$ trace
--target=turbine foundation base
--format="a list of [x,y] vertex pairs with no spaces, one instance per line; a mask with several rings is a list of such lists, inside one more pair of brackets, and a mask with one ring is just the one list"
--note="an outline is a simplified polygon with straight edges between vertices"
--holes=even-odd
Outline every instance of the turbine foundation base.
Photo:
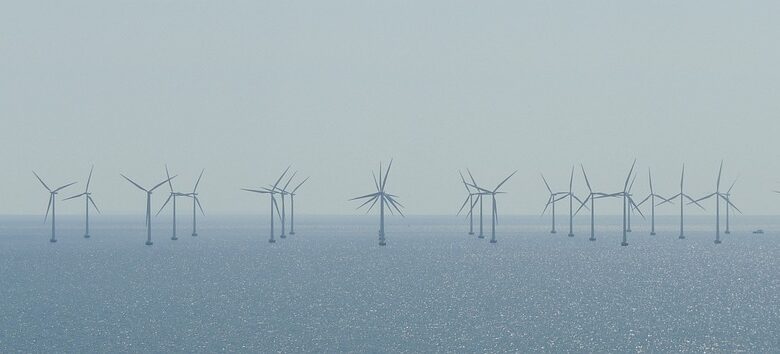
[[651,236],[655,236],[657,234],[655,232],[651,232],[650,234]]
[[626,242],[623,242],[622,241],[621,246],[627,246],[630,245]]
[[92,237],[88,234],[85,234],[84,237],[85,238],[89,238]]
[[289,234],[290,235],[295,235],[295,232],[294,231],[290,231]]
[[574,234],[573,233],[569,233],[568,236],[569,237],[574,237]]
[[558,232],[555,230],[551,230],[550,232],[551,234],[555,234]]
[[478,238],[483,239],[486,237],[483,235],[479,235]]
[[381,246],[386,246],[386,242],[384,241],[380,241],[379,244]]
[[178,240],[178,237],[174,236],[170,238],[172,239],[170,240]]
[[497,244],[497,240],[493,239],[491,239],[490,242],[491,243],[495,244],[496,242]]
[[195,232],[191,234],[191,236],[196,237],[198,236],[198,233]]
[[589,241],[596,241],[596,238],[595,237],[591,237],[590,239],[589,237]]
[[50,243],[55,243],[58,241],[55,239],[50,239]]
[[279,236],[281,237],[279,238],[285,239],[287,236],[283,234]]
[[468,235],[474,235],[474,232],[469,232]]
[[723,242],[720,240],[715,240],[714,243],[716,244],[720,244]]
[[153,242],[149,241],[147,241],[146,240],[145,245],[149,246],[153,245]]
[[723,233],[728,234],[730,234],[730,232],[731,231],[727,230]]
[[632,232],[632,231],[630,228],[625,231],[627,232]]
[[269,239],[268,243],[269,242],[270,243],[274,243],[277,242],[273,239]]
[[684,239],[687,238],[683,235],[681,235],[677,238],[680,239]]

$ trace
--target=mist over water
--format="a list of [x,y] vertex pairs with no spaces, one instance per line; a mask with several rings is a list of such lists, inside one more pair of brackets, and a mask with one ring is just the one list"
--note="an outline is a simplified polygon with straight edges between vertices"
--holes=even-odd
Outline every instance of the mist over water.
[[[180,216],[179,241],[171,241],[168,217],[155,217],[154,246],[144,246],[143,216],[96,217],[90,240],[84,240],[81,218],[68,216],[58,217],[58,244],[48,243],[49,229],[36,217],[0,217],[0,349],[5,352],[214,351],[296,352],[547,351],[774,351],[780,344],[775,328],[780,327],[780,275],[778,223],[774,217],[734,217],[732,235],[723,235],[724,244],[715,246],[712,217],[690,217],[686,241],[677,239],[679,226],[675,217],[659,217],[656,236],[649,236],[648,225],[637,218],[627,247],[620,247],[619,217],[598,217],[597,242],[588,242],[589,225],[578,217],[573,238],[567,237],[567,220],[560,215],[559,234],[549,235],[549,218],[502,216],[495,245],[466,234],[468,225],[462,217],[388,217],[387,247],[378,247],[376,217],[300,216],[296,218],[296,235],[269,245],[267,218],[250,216],[203,217],[197,237],[191,237],[187,216]],[[753,228],[765,228],[765,235],[750,234]]]

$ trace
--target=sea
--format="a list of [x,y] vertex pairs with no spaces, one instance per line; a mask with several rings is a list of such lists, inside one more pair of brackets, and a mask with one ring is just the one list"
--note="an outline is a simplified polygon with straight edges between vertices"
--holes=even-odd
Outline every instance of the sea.
[[49,243],[51,228],[38,216],[0,216],[0,352],[231,352],[284,353],[489,352],[779,352],[780,340],[780,216],[731,216],[730,233],[715,245],[715,216],[693,216],[686,218],[686,239],[679,239],[679,217],[657,216],[655,236],[649,235],[650,221],[635,217],[626,247],[621,247],[621,216],[597,216],[596,241],[590,241],[590,218],[577,216],[573,224],[574,237],[568,237],[568,218],[559,214],[556,234],[550,234],[550,217],[502,215],[496,228],[497,244],[488,243],[492,229],[486,214],[482,240],[477,219],[471,236],[467,220],[461,216],[387,216],[387,246],[378,246],[378,216],[295,216],[295,234],[279,239],[280,227],[276,223],[276,243],[269,243],[269,217],[246,215],[209,215],[198,220],[198,237],[192,237],[191,215],[178,215],[178,240],[172,240],[171,215],[153,218],[153,245],[147,247],[144,215],[93,216],[89,239],[85,239],[82,216],[57,216],[57,243]]

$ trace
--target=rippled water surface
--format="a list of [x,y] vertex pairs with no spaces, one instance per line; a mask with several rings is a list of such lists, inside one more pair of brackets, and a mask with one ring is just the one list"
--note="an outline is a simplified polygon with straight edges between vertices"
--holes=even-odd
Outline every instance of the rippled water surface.
[[[620,247],[619,218],[601,217],[596,242],[588,242],[589,228],[586,218],[576,220],[574,238],[567,237],[568,226],[559,225],[559,234],[550,235],[547,220],[534,217],[502,217],[496,245],[466,234],[467,227],[461,218],[439,217],[388,218],[388,247],[378,247],[375,217],[298,217],[297,234],[269,245],[267,220],[251,217],[210,217],[204,220],[198,237],[190,237],[189,218],[182,216],[178,241],[170,240],[170,223],[162,217],[155,219],[154,246],[144,246],[143,217],[96,217],[91,239],[84,239],[79,217],[58,217],[58,243],[48,243],[49,230],[38,217],[0,217],[0,351],[48,352],[171,351],[395,352],[598,351],[780,351],[780,233],[776,218],[742,217],[734,221],[734,232],[715,246],[713,218],[691,217],[686,240],[678,240],[679,228],[674,217],[659,218],[657,236],[649,236],[646,223],[635,224],[627,247]],[[749,233],[754,228],[765,228],[763,236]]]

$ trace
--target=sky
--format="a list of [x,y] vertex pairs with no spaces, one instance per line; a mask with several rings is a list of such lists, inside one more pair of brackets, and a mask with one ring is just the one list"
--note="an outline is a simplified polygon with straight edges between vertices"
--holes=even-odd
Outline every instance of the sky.
[[[571,168],[576,165],[573,188],[580,196],[587,192],[579,165],[585,166],[595,191],[619,192],[635,157],[639,173],[633,193],[647,194],[649,168],[658,194],[678,194],[681,165],[686,163],[686,192],[695,197],[714,192],[719,163],[724,160],[723,187],[739,177],[731,198],[748,215],[780,214],[780,169],[777,136],[780,131],[780,34],[780,3],[772,1],[251,1],[132,1],[0,1],[0,214],[44,214],[48,195],[33,175],[33,169],[51,186],[79,181],[60,197],[82,192],[91,164],[95,166],[92,188],[95,200],[106,214],[144,213],[145,195],[120,177],[120,172],[148,187],[164,180],[164,166],[168,163],[176,190],[190,191],[201,169],[206,168],[199,192],[207,214],[267,214],[267,199],[239,190],[270,185],[289,164],[298,174],[295,179],[312,176],[296,198],[296,214],[359,214],[348,198],[373,192],[372,170],[394,158],[387,190],[399,196],[407,214],[455,214],[466,195],[457,172],[469,168],[481,185],[491,189],[507,175],[518,169],[497,200],[500,214],[539,214],[548,198],[540,173],[558,190],[567,189]],[[597,208],[599,214],[620,214],[620,200],[602,201]],[[82,214],[82,202],[59,202],[58,213]],[[160,188],[153,198],[154,209],[160,207],[168,191]],[[658,214],[677,214],[676,206],[658,208]]]

